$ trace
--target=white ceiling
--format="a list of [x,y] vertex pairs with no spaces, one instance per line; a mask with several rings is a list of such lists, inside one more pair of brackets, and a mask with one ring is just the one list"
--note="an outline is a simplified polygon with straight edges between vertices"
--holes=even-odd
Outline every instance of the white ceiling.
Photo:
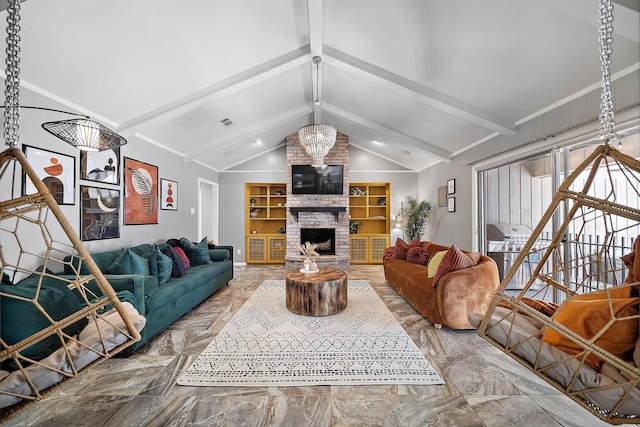
[[[594,0],[182,0],[29,0],[22,3],[21,77],[26,88],[38,95],[98,119],[129,139],[134,135],[221,172],[281,145],[285,137],[312,120],[315,75],[312,56],[321,56],[319,95],[322,101],[322,120],[349,136],[350,143],[412,170],[421,170],[496,135],[512,135],[519,124],[598,86],[601,79],[598,40],[598,3]],[[615,3],[613,71],[618,77],[636,71],[640,63],[639,4],[634,0],[621,0]],[[219,121],[229,118],[235,124],[225,128]]]

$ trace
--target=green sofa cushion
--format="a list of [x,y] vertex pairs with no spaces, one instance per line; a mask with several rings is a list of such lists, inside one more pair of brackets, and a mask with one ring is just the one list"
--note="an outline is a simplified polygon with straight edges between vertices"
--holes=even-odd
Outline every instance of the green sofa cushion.
[[[102,273],[106,273],[108,268],[113,262],[118,257],[126,250],[122,249],[119,249],[98,253],[94,253],[90,254],[92,258]],[[67,256],[63,259],[65,263],[64,268],[64,274],[74,274],[78,267],[80,261],[78,257]],[[88,275],[89,273],[85,263],[82,263],[80,270],[80,275]]]
[[189,259],[192,265],[200,265],[207,264],[211,262],[208,251],[207,237],[204,237],[199,243],[195,244],[186,238],[182,237],[180,240],[180,244],[185,253]]
[[165,283],[170,279],[173,267],[172,259],[166,255],[157,247],[155,247],[155,251],[158,271],[158,281],[160,284]]
[[[66,281],[47,276],[43,277],[39,293],[38,288],[39,275],[33,274],[13,286],[0,285],[1,292],[32,300],[37,297],[37,302],[51,317],[55,321],[61,320],[77,311],[81,308],[80,302],[68,288]],[[10,346],[52,325],[45,315],[33,303],[3,295],[0,300],[1,308],[1,337]],[[60,338],[54,334],[20,352],[24,356],[40,361],[61,346]],[[72,335],[77,334],[87,324],[87,320],[84,318],[63,329],[65,333]],[[12,360],[2,366],[11,369],[17,369]]]
[[107,273],[112,274],[131,274],[150,275],[149,260],[146,258],[137,254],[131,250],[127,249],[118,257],[114,261],[107,269]]

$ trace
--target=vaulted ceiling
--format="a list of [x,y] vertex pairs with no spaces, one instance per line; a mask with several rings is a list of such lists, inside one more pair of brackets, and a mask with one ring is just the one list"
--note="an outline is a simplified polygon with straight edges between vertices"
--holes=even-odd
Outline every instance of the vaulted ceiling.
[[[223,0],[29,0],[22,3],[21,75],[28,103],[55,104],[90,115],[133,141],[137,137],[221,172],[283,145],[284,137],[313,120],[314,98],[320,98],[320,119],[348,135],[351,144],[412,170],[421,170],[499,135],[513,135],[519,124],[599,87],[601,78],[598,42],[598,2],[594,0]],[[613,72],[615,78],[638,71],[640,61],[639,2],[622,0],[615,3]],[[311,59],[315,56],[323,58],[317,70]]]

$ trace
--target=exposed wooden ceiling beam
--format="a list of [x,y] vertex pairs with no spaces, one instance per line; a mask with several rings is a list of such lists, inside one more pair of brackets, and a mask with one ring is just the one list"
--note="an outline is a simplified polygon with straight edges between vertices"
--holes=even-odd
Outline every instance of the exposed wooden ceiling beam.
[[439,159],[447,162],[451,160],[451,152],[436,146],[430,143],[405,134],[397,130],[359,116],[341,109],[332,105],[324,104],[323,109],[328,113],[336,116],[360,127],[387,135],[394,140],[403,142],[415,147],[419,148],[431,154]]
[[127,136],[139,132],[141,128],[167,120],[193,110],[208,102],[214,97],[225,96],[251,86],[296,67],[303,65],[309,61],[309,46],[307,45],[258,65],[235,75],[152,110],[124,122],[118,128],[118,133]]
[[389,87],[394,90],[402,92],[411,96],[418,96],[424,103],[488,129],[496,131],[504,135],[512,135],[516,133],[516,128],[514,124],[502,119],[494,117],[474,106],[440,92],[436,90],[399,75],[330,47],[324,46],[325,59],[327,63]]

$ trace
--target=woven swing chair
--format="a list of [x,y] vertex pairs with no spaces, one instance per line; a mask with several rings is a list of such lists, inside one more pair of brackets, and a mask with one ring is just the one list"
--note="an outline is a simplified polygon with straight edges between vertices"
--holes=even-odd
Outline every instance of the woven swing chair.
[[[638,290],[640,278],[640,162],[605,144],[599,147],[563,182],[543,217],[511,268],[507,273],[478,329],[480,335],[600,418],[612,424],[637,423],[640,419],[640,342],[638,327],[640,323]],[[528,259],[540,259],[523,289],[515,296],[506,291],[509,282],[519,268],[527,264]],[[619,261],[610,256],[614,242],[630,234],[636,235],[634,251],[627,254]],[[539,235],[564,208],[566,212],[559,229],[546,248],[540,248]],[[586,244],[583,234],[588,230],[601,230],[606,237],[602,241]],[[607,198],[593,196],[595,185],[607,189]],[[573,234],[567,232],[576,229],[580,232]],[[627,189],[623,193],[615,189]],[[634,206],[625,205],[625,200]]]
[[[0,341],[0,421],[42,398],[65,381],[75,377],[92,366],[111,357],[140,339],[140,333],[147,320],[137,312],[133,295],[118,295],[102,274],[65,217],[56,200],[17,146],[19,141],[19,69],[18,64],[19,0],[10,0],[8,9],[5,131],[4,135],[8,148],[0,154],[0,255],[2,283],[0,289],[1,336]],[[68,273],[64,276],[56,275],[64,270]]]
[[[610,143],[617,141],[610,78],[611,68],[613,8],[610,0],[600,0],[599,8],[602,97],[600,120],[600,139],[602,143],[561,184],[550,205],[504,278],[485,314],[471,314],[470,321],[478,326],[478,334],[564,393],[599,418],[611,424],[636,423],[640,422],[640,177],[640,162],[614,149]],[[506,289],[516,273],[525,271],[521,277],[528,277],[522,290],[515,295]],[[554,230],[554,235],[547,242],[543,237],[545,230]],[[615,253],[620,246],[626,247],[627,254]]]

